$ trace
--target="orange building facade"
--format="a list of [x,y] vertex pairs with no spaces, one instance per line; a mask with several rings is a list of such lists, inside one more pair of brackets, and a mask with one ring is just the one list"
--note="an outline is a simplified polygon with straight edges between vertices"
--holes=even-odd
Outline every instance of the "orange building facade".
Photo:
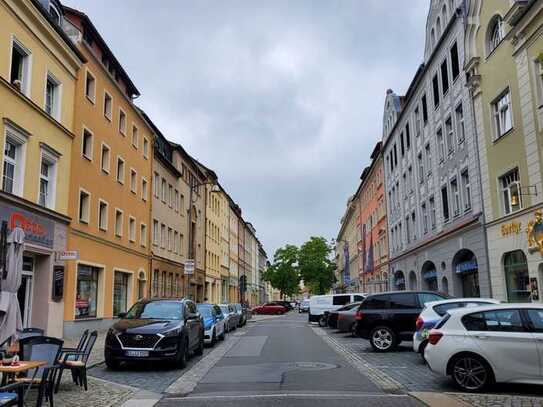
[[357,194],[359,213],[357,219],[357,224],[359,236],[358,247],[358,256],[360,291],[366,293],[375,293],[389,290],[388,253],[388,244],[386,210],[386,203],[384,189],[384,172],[382,154],[382,143],[378,141],[371,155],[371,164],[364,169],[361,178],[361,184]]

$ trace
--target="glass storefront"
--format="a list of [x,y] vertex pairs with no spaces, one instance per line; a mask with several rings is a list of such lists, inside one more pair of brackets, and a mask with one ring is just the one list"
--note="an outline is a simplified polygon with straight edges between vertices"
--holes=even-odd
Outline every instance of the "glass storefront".
[[526,257],[522,250],[518,250],[511,252],[505,253],[503,259],[504,272],[505,276],[507,291],[507,298],[509,302],[530,302],[531,298],[529,275]]
[[127,311],[128,300],[128,296],[129,274],[121,272],[116,271],[114,277],[113,305],[113,315],[115,316],[119,315],[119,313]]
[[95,267],[79,264],[77,272],[77,285],[75,309],[75,319],[88,318],[93,318],[97,317],[98,289],[98,281],[100,269]]

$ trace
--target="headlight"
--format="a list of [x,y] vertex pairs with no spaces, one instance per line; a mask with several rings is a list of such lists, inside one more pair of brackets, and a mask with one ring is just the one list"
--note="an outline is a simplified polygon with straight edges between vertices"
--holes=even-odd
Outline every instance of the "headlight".
[[181,332],[181,328],[176,328],[169,331],[162,333],[162,335],[164,335],[166,337],[178,336]]

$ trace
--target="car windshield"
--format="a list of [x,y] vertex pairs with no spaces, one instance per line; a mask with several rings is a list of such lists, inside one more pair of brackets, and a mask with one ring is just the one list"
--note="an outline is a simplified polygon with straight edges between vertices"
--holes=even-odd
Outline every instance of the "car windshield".
[[153,301],[149,302],[140,302],[133,305],[126,315],[125,319],[149,319],[172,320],[180,320],[182,317],[182,308],[180,303],[176,301]]
[[221,305],[220,307],[223,313],[228,314],[229,312],[228,306],[223,306]]
[[205,317],[211,317],[212,315],[212,310],[211,306],[203,305],[198,305],[197,308],[201,315]]
[[235,304],[235,308],[237,311],[241,311],[242,309],[241,304]]

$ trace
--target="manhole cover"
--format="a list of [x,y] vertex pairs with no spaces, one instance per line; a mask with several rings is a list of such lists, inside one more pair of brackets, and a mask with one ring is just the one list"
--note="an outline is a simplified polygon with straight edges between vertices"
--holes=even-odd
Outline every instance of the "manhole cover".
[[339,366],[337,365],[319,362],[297,362],[293,365],[295,369],[306,370],[324,370],[338,368]]

